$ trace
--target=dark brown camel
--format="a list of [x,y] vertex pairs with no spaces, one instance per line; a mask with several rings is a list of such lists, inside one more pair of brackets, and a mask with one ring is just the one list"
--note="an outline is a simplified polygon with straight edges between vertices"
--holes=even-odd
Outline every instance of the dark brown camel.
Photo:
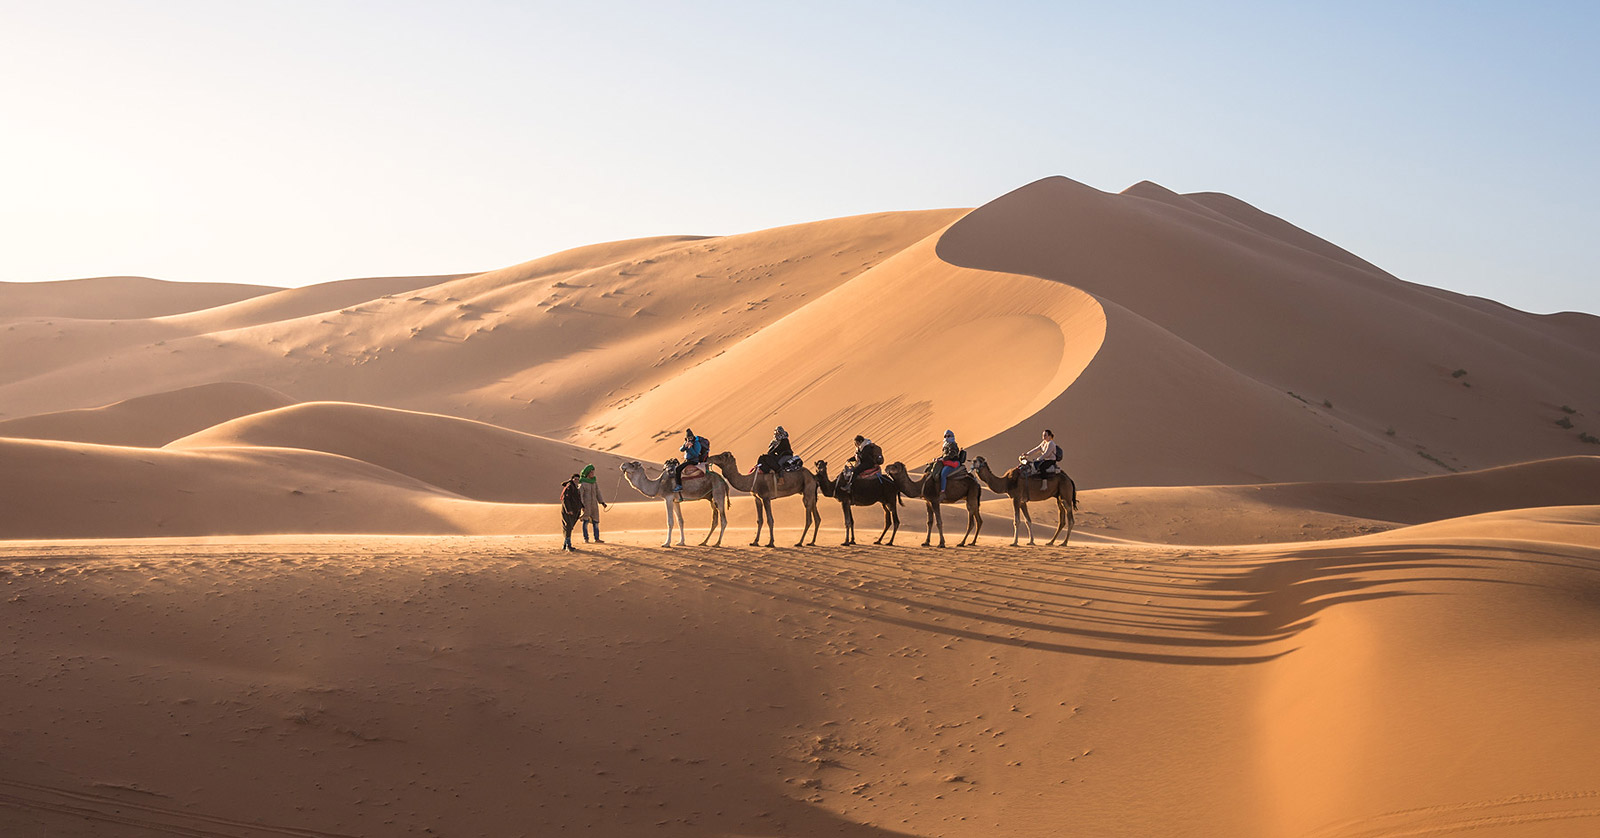
[[1027,506],[1029,502],[1055,499],[1060,514],[1058,528],[1047,545],[1053,546],[1062,529],[1066,528],[1066,536],[1061,542],[1064,546],[1070,539],[1075,523],[1074,511],[1078,506],[1074,481],[1064,472],[1057,470],[1044,479],[1033,477],[1021,479],[1015,467],[999,477],[994,474],[982,456],[974,459],[974,472],[994,493],[1007,495],[1013,500],[1014,534],[1013,546],[1017,546],[1022,519],[1026,519],[1029,532],[1029,544],[1034,546],[1031,517]]
[[772,500],[794,494],[801,494],[806,514],[805,526],[796,546],[805,546],[806,533],[810,531],[813,545],[820,530],[821,518],[817,505],[818,480],[810,471],[803,469],[777,474],[747,474],[740,471],[735,457],[729,451],[708,457],[708,462],[717,467],[734,489],[751,493],[755,502],[757,517],[756,531],[752,546],[760,546],[759,538],[764,522],[770,538],[765,546],[774,547],[775,522],[772,511]]
[[888,545],[892,546],[900,524],[897,506],[901,503],[900,493],[894,485],[875,476],[853,479],[848,497],[841,496],[833,480],[829,479],[826,462],[819,460],[816,464],[816,479],[824,496],[839,499],[842,505],[845,528],[845,540],[841,543],[846,546],[856,544],[853,507],[881,505],[885,512],[885,526],[874,544],[884,544],[884,534],[888,535]]
[[930,546],[933,529],[937,526],[939,534],[939,548],[946,547],[940,505],[948,503],[965,503],[969,514],[966,532],[958,546],[966,546],[969,534],[972,544],[976,545],[982,522],[980,511],[981,487],[977,479],[969,473],[949,478],[944,493],[939,492],[937,470],[931,469],[922,478],[912,479],[902,463],[893,463],[885,468],[901,493],[907,497],[924,499],[928,509],[928,532],[922,546]]

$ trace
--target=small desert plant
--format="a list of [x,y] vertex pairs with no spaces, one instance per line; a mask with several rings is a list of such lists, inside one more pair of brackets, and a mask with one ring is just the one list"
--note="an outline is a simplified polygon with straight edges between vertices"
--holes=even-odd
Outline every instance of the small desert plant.
[[1561,412],[1571,415],[1577,413],[1575,409],[1567,405],[1562,405],[1560,408]]
[[1452,378],[1456,378],[1458,379],[1468,374],[1465,369],[1458,368],[1451,373]]
[[1580,441],[1589,444],[1600,444],[1600,438],[1598,438],[1585,432],[1580,432],[1578,436]]
[[1457,470],[1429,452],[1425,450],[1418,450],[1418,455],[1452,472],[1458,471]]
[[1563,416],[1555,422],[1556,425],[1564,429],[1571,429],[1574,425],[1568,417]]
[[1396,430],[1392,425],[1386,428],[1385,434],[1389,436],[1396,436]]
[[1323,402],[1323,406],[1328,409],[1332,409],[1333,405],[1330,400],[1325,399]]

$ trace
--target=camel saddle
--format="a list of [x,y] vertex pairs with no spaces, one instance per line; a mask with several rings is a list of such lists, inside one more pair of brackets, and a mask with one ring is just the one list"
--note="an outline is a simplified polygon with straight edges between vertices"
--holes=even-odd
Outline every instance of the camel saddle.
[[1055,474],[1056,470],[1053,463],[1047,463],[1041,472],[1037,462],[1029,460],[1019,464],[1019,476],[1026,478],[1031,478],[1036,477],[1043,478],[1047,478]]
[[[797,471],[804,467],[804,461],[800,457],[793,455],[789,455],[779,459],[779,471],[783,473],[789,473]],[[754,474],[761,470],[760,463],[749,470],[748,474]]]
[[[681,477],[684,481],[705,477],[707,472],[701,464],[689,464],[682,469]],[[675,458],[667,460],[663,465],[668,475],[677,467],[680,461]]]

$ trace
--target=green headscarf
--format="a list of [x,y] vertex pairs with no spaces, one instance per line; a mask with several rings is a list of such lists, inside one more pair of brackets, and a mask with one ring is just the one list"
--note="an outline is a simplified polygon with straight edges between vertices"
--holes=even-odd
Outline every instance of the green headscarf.
[[596,479],[593,475],[595,468],[592,464],[585,466],[581,473],[579,480],[580,483],[596,483]]

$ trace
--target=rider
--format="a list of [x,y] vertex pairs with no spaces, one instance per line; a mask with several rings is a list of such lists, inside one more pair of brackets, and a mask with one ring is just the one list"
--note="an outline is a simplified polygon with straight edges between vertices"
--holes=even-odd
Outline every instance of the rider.
[[854,437],[856,449],[856,456],[850,459],[854,464],[853,468],[849,469],[843,482],[845,491],[849,491],[855,476],[883,464],[883,454],[881,448],[869,439],[859,434]]
[[674,469],[674,483],[677,491],[682,491],[682,471],[690,465],[701,465],[705,463],[709,453],[709,445],[707,439],[695,435],[692,429],[686,429],[685,435],[686,441],[679,449],[684,455],[682,462]]
[[1042,477],[1046,477],[1051,469],[1055,468],[1062,456],[1061,448],[1054,440],[1054,436],[1051,430],[1047,429],[1043,431],[1041,443],[1037,446],[1021,455],[1021,459],[1032,467],[1034,473]]
[[793,456],[793,452],[787,431],[781,426],[775,428],[774,437],[767,453],[757,458],[757,469],[764,473],[777,473],[781,471],[783,459]]
[[945,490],[948,476],[960,466],[962,457],[962,451],[955,438],[953,430],[945,430],[941,453],[940,490],[942,494]]

